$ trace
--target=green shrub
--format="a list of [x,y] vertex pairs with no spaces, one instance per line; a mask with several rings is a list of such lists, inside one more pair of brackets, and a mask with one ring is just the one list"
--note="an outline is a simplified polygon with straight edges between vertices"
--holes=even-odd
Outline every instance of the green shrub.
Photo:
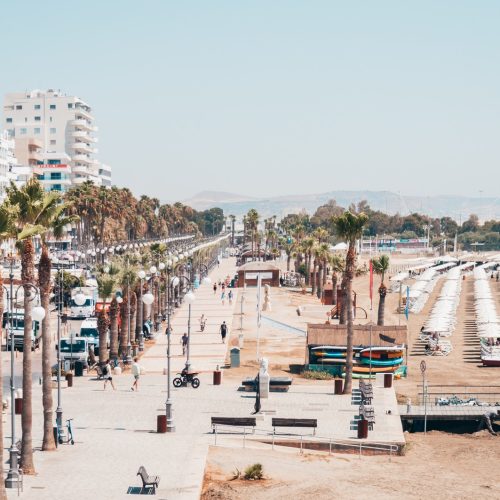
[[244,478],[248,480],[259,480],[263,479],[263,468],[261,464],[260,463],[256,463],[254,464],[249,466],[245,469],[244,474]]
[[327,371],[316,371],[306,370],[302,372],[302,376],[307,379],[318,380],[330,380],[334,378],[332,374]]

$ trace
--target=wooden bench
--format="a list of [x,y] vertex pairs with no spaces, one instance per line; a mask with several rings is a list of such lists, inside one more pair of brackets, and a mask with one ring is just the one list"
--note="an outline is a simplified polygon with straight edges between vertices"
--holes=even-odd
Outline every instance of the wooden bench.
[[273,433],[275,433],[275,427],[288,427],[309,428],[313,428],[313,434],[315,434],[317,426],[317,419],[283,418],[272,418]]
[[143,490],[147,488],[152,487],[153,489],[153,493],[156,493],[156,488],[159,486],[160,478],[159,476],[149,476],[144,466],[140,466],[138,471],[137,473],[141,478],[143,485]]
[[[292,379],[287,377],[270,377],[270,384],[269,388],[271,392],[287,392],[292,384]],[[245,391],[249,392],[256,391],[256,379],[249,377],[242,381],[242,385]]]
[[211,417],[212,430],[214,434],[217,425],[231,426],[242,427],[251,427],[254,432],[256,425],[256,417]]

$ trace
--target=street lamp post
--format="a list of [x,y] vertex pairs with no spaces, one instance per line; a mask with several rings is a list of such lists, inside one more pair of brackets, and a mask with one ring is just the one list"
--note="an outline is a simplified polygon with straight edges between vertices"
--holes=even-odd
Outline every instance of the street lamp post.
[[145,271],[141,270],[137,273],[140,280],[140,294],[138,312],[138,319],[136,327],[136,339],[139,339],[139,351],[144,351],[144,343],[143,322],[144,324],[143,317],[143,280],[145,279],[146,275]]
[[170,289],[178,285],[179,279],[176,277],[170,279],[174,263],[176,258],[168,259],[166,268],[167,270],[167,393],[166,408],[167,428],[167,432],[175,432],[175,425],[173,419],[173,405],[171,397],[171,323],[172,303]]
[[[30,288],[35,291],[35,295],[30,300],[35,300],[38,295],[38,290],[36,286],[30,283],[25,283],[18,286],[15,293],[13,289],[13,281],[14,277],[13,270],[13,260],[11,257],[10,262],[10,270],[9,275],[10,281],[9,288],[2,286],[7,294],[7,298],[9,321],[10,345],[11,352],[10,369],[11,416],[11,445],[9,449],[9,470],[5,482],[5,488],[17,488],[20,481],[20,476],[18,460],[18,450],[16,445],[15,426],[15,397],[14,374],[15,345],[13,327],[13,312],[14,298],[17,304],[17,295],[20,288]],[[32,320],[41,322],[45,316],[45,309],[39,306],[35,306],[32,311]]]

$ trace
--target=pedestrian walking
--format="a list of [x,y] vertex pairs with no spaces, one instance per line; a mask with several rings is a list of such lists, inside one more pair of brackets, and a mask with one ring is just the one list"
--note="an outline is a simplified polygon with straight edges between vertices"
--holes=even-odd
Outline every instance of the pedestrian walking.
[[225,305],[225,293],[223,290],[221,296],[222,305]]
[[220,332],[222,340],[222,343],[225,343],[225,339],[227,334],[227,326],[225,321],[224,320],[220,327]]
[[232,290],[229,290],[228,295],[229,306],[230,305],[232,305],[233,294]]
[[225,284],[223,281],[221,286],[223,291],[225,290]]
[[216,294],[217,290],[217,283],[214,283],[213,287],[214,295]]
[[188,337],[186,333],[185,332],[181,338],[181,342],[183,351],[183,355],[187,354],[186,353],[186,351],[188,344]]
[[200,321],[200,331],[203,332],[205,328],[206,323],[206,319],[203,313],[202,315],[199,321]]
[[134,357],[134,361],[132,365],[132,374],[134,378],[134,380],[133,384],[131,388],[132,391],[136,390],[137,392],[138,388],[138,384],[140,376],[142,371],[142,367],[138,364],[138,357]]
[[106,390],[106,386],[109,381],[112,387],[114,391],[115,389],[116,391],[112,378],[112,374],[111,367],[109,359],[104,363],[102,370],[104,381],[104,390]]

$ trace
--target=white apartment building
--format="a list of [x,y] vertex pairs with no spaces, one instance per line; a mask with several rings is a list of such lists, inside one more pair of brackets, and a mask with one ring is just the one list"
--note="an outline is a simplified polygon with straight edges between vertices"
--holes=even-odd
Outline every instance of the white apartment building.
[[15,145],[14,141],[7,132],[0,133],[0,203],[4,201],[6,194],[6,188],[10,185],[10,181],[16,179],[16,174],[13,170],[17,167],[17,161],[14,155]]
[[[70,96],[54,90],[41,91],[35,90],[27,92],[8,93],[4,100],[4,120],[5,128],[16,141],[16,156],[36,167],[36,172],[47,189],[66,191],[71,185],[91,181],[99,185],[104,184],[100,174],[101,164],[95,159],[97,138],[94,134],[97,132],[90,106],[77,96]],[[109,168],[106,173],[105,184],[111,184]],[[36,145],[41,145],[40,149],[36,149]]]

